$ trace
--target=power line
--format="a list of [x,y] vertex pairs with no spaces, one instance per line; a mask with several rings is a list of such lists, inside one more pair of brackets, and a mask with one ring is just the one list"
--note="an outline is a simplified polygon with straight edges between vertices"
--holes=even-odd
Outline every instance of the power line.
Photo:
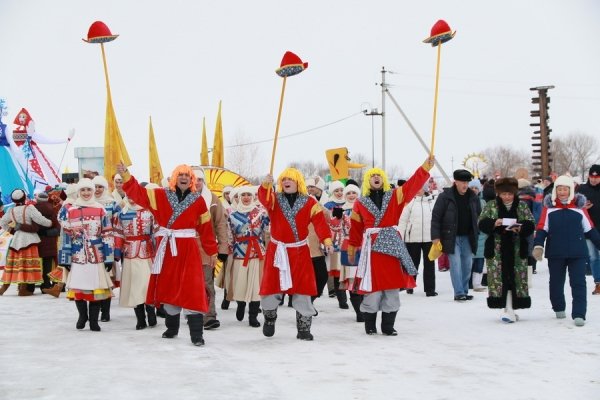
[[[355,116],[363,113],[363,110],[357,112],[342,118],[319,126],[305,130],[290,134],[286,135],[279,136],[279,139],[289,138],[290,137],[297,136],[312,132],[323,128],[329,126],[333,125],[351,118]],[[246,146],[250,145],[271,142],[275,139],[265,139],[258,141],[245,143],[243,144],[239,144],[224,146],[225,148],[229,148]]]

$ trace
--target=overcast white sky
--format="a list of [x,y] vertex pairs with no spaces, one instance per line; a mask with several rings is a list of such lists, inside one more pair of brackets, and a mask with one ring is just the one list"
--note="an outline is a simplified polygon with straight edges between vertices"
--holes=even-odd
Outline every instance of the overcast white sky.
[[[10,110],[4,120],[12,130],[12,121],[21,106],[30,110],[38,132],[55,137],[66,137],[70,128],[76,128],[76,136],[68,151],[67,164],[71,170],[77,169],[72,147],[103,146],[106,94],[99,46],[81,41],[93,21],[102,19],[119,38],[105,46],[114,104],[120,128],[133,160],[133,172],[143,179],[147,177],[148,116],[152,118],[165,174],[180,162],[198,163],[202,121],[205,116],[211,144],[219,99],[223,101],[223,123],[226,147],[243,136],[245,142],[273,139],[282,79],[274,74],[286,49],[293,51],[309,62],[309,70],[288,80],[280,132],[283,136],[310,129],[356,114],[351,118],[312,132],[279,140],[275,174],[292,161],[325,161],[325,149],[346,146],[352,154],[362,153],[371,158],[371,119],[358,113],[365,108],[381,108],[380,71],[383,65],[394,74],[386,74],[391,92],[428,144],[431,132],[436,50],[422,42],[437,19],[445,19],[458,35],[442,49],[436,154],[445,169],[457,168],[466,155],[493,145],[508,144],[518,148],[531,149],[530,86],[555,85],[551,95],[550,125],[556,137],[576,131],[594,135],[600,134],[600,80],[599,76],[600,3],[595,1],[430,1],[426,2],[333,0],[329,1],[136,1],[108,0],[100,2],[0,0],[0,93]],[[386,165],[409,174],[427,156],[391,102],[387,100]],[[258,171],[268,171],[272,142],[266,142],[253,148]],[[376,164],[381,163],[381,130],[379,117],[375,121]],[[58,163],[65,146],[43,146],[47,153]]]

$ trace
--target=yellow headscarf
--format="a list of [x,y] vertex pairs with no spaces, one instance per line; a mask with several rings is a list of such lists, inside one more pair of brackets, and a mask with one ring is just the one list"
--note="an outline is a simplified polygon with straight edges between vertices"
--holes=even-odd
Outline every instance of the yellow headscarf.
[[301,172],[294,168],[286,168],[279,176],[277,180],[277,192],[283,192],[282,186],[282,182],[283,178],[288,178],[293,180],[297,183],[298,189],[298,193],[306,195],[308,194],[304,178]]
[[171,177],[169,181],[169,190],[175,191],[176,189],[177,179],[179,175],[183,174],[187,174],[190,176],[191,182],[190,188],[191,192],[196,192],[196,177],[194,172],[190,166],[183,164],[176,167],[173,171]]
[[371,188],[370,185],[370,178],[374,175],[378,175],[382,177],[383,181],[383,191],[387,191],[391,189],[386,173],[380,168],[372,168],[365,172],[363,179],[362,186],[362,195],[367,197],[370,193]]

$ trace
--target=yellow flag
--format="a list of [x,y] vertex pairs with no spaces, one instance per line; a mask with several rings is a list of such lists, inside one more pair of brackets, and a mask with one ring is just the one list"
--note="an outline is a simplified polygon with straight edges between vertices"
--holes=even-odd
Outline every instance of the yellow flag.
[[152,122],[150,116],[149,129],[149,181],[156,184],[161,185],[163,174],[162,169],[158,155],[158,152],[155,140]]
[[203,166],[208,166],[209,164],[208,151],[207,138],[206,133],[205,118],[203,118],[203,124],[202,137],[201,150],[200,165]]
[[104,175],[110,183],[116,172],[116,167],[117,163],[122,162],[127,166],[131,166],[131,161],[120,132],[113,106],[110,90],[107,90],[107,103],[105,127],[104,152]]
[[221,102],[220,100],[216,124],[214,138],[213,143],[212,166],[224,168],[223,132],[222,128],[221,111]]

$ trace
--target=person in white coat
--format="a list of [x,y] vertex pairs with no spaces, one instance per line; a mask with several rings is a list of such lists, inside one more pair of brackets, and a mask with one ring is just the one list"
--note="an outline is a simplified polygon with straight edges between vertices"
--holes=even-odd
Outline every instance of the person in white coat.
[[[419,269],[421,256],[422,254],[423,262],[423,286],[427,297],[437,296],[435,277],[435,262],[429,259],[428,255],[432,245],[431,234],[431,218],[433,209],[435,202],[435,196],[429,193],[429,185],[425,184],[415,197],[404,209],[400,217],[399,226],[400,232],[406,244],[409,253],[417,270]],[[408,289],[407,293],[412,294],[414,289]]]

